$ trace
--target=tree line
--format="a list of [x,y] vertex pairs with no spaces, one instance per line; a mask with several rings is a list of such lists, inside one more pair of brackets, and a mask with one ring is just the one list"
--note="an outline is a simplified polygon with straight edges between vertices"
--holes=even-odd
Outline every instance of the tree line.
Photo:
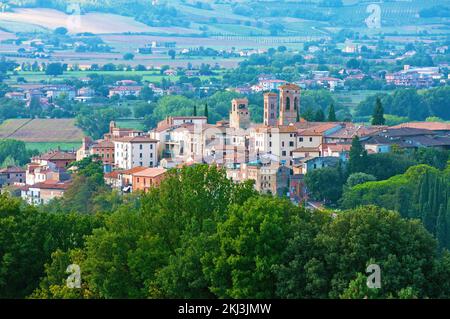
[[[286,199],[257,194],[251,182],[236,185],[227,179],[225,171],[212,166],[198,165],[170,171],[160,187],[151,189],[147,194],[135,194],[115,205],[116,199],[104,197],[100,199],[97,191],[85,192],[86,196],[65,195],[62,201],[72,205],[32,207],[5,195],[0,195],[0,296],[4,298],[366,298],[450,298],[450,255],[447,251],[439,252],[436,241],[420,222],[402,218],[399,213],[373,206],[360,207],[336,213],[329,211],[311,211],[293,204]],[[382,289],[375,290],[367,289],[365,271],[369,264],[378,264],[382,271]],[[67,286],[67,267],[73,263],[81,267],[81,287],[72,289]],[[79,176],[101,174],[91,160],[76,164]],[[92,199],[105,205],[91,206],[86,212],[75,203]]]

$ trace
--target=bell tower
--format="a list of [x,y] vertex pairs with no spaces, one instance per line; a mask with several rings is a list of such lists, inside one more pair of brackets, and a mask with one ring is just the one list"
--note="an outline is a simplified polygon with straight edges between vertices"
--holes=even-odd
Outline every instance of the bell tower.
[[230,114],[230,126],[231,128],[240,129],[246,129],[250,127],[250,113],[248,107],[248,99],[244,98],[245,99],[233,99],[232,102],[232,108]]
[[276,126],[277,124],[278,112],[278,95],[275,93],[267,93],[265,94],[264,95],[264,125],[269,126]]
[[280,93],[280,104],[279,125],[288,125],[297,121],[297,114],[300,110],[300,87],[296,85],[292,84],[288,84],[279,87]]

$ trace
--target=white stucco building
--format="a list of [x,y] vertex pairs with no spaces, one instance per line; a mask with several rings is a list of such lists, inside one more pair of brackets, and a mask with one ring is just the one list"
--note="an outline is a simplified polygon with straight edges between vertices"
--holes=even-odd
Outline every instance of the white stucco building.
[[129,169],[140,166],[145,167],[156,167],[158,164],[158,154],[157,147],[158,141],[145,136],[126,136],[128,137],[117,138],[113,140],[115,149],[115,159],[114,164],[116,168],[128,170]]

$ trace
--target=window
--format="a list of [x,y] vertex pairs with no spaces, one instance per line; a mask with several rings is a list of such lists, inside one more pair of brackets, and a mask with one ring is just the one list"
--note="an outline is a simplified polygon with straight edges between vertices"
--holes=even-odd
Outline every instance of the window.
[[143,149],[143,145],[141,143],[139,147],[140,149],[141,151]]
[[282,156],[286,156],[286,151],[282,151]]
[[285,106],[286,111],[289,111],[290,109],[290,98],[288,97],[286,97],[286,108]]
[[282,147],[286,146],[285,145],[284,140],[282,143]]
[[310,136],[309,141],[312,142],[313,140],[312,136],[311,138]]
[[143,158],[143,154],[141,152],[140,154],[140,158],[142,159]]
[[294,147],[294,142],[292,141],[290,141],[289,144],[290,147]]
[[140,166],[143,166],[143,162],[140,162]]
[[300,137],[299,140],[299,142],[303,142],[303,137]]

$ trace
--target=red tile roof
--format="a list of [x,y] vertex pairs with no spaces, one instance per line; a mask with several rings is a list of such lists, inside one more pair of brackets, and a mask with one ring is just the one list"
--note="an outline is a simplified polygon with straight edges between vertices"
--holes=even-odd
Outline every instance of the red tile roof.
[[159,176],[165,174],[167,170],[163,168],[147,168],[145,169],[140,171],[132,174],[133,176],[140,177],[149,177],[151,178]]

